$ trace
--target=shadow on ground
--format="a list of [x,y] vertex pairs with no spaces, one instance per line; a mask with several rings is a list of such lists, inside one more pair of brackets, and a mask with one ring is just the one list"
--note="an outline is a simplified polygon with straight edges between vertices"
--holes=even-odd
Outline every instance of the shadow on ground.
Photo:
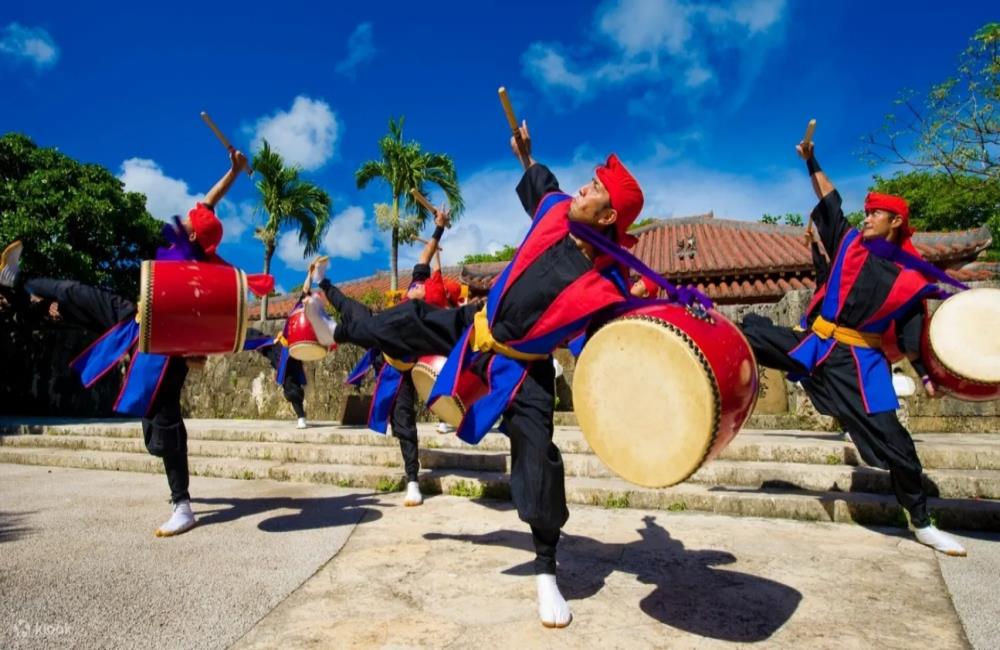
[[263,498],[194,498],[191,503],[218,507],[214,509],[196,511],[199,526],[218,524],[273,511],[294,510],[298,512],[281,514],[263,520],[258,525],[259,529],[266,532],[287,532],[349,525],[359,522],[363,516],[366,521],[374,521],[382,516],[380,511],[371,507],[393,507],[389,504],[381,503],[375,495],[350,494],[341,496],[322,498],[305,498],[285,497]]
[[33,512],[22,512],[0,511],[0,543],[15,541],[30,534],[32,529],[24,523]]
[[[607,543],[584,536],[563,534],[559,549],[559,583],[564,596],[570,600],[588,599],[598,593],[614,571],[634,574],[639,582],[654,585],[655,589],[639,602],[640,609],[650,617],[666,625],[704,637],[743,643],[758,642],[768,639],[790,619],[802,598],[800,591],[775,581],[746,573],[716,568],[737,561],[734,555],[724,551],[686,549],[681,541],[675,539],[651,516],[646,516],[638,531],[642,539],[625,544]],[[455,540],[479,544],[504,546],[532,552],[531,534],[526,531],[499,530],[480,535],[466,534],[426,533],[424,537],[430,540]],[[504,570],[505,575],[532,575],[533,569],[531,561]]]

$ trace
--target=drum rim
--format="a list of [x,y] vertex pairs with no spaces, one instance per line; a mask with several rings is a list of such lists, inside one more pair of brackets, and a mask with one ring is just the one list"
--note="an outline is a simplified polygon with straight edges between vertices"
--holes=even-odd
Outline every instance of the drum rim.
[[[427,409],[445,423],[458,428],[467,413],[468,410],[460,397],[456,395],[449,396],[444,395],[435,400],[434,405],[427,406]],[[461,414],[461,418],[459,422],[454,424],[447,421],[447,419],[435,410],[435,407],[440,401],[450,399],[456,406]],[[432,375],[436,372],[431,365],[418,360],[410,371],[412,378],[413,371],[426,369],[428,375]],[[417,389],[418,397],[420,391]]]
[[[598,457],[605,466],[621,478],[631,483],[645,487],[662,488],[681,484],[699,471],[708,458],[719,434],[721,423],[721,393],[715,373],[710,363],[704,353],[691,336],[678,326],[657,316],[646,314],[623,315],[602,325],[593,336],[612,323],[634,320],[655,322],[678,335],[693,353],[696,359],[701,365],[709,378],[709,384],[713,398],[712,433],[708,440],[703,453],[695,468],[682,478],[668,485],[648,486],[627,479],[612,468],[599,455]],[[584,437],[588,445],[593,448],[584,430]]]
[[140,272],[140,294],[139,307],[137,311],[137,318],[139,322],[139,352],[147,353],[150,347],[151,335],[150,323],[152,318],[152,308],[151,291],[155,266],[154,261],[146,260],[141,263]]
[[240,269],[232,267],[236,273],[238,315],[237,318],[237,330],[233,352],[238,352],[243,350],[246,341],[248,320],[249,313],[247,296],[248,286],[246,274]]
[[[291,344],[287,347],[291,356],[291,351],[302,347],[315,348],[323,350],[323,355],[314,360],[319,360],[326,356],[329,350],[324,346],[316,342],[308,341],[300,341]],[[292,357],[300,361],[307,361],[294,356]],[[313,359],[308,361],[314,361]]]
[[[964,382],[980,386],[991,387],[996,387],[999,382],[981,380],[970,377],[952,367],[939,356],[933,345],[934,317],[932,316],[927,327],[927,347],[934,360],[944,368],[948,372]],[[980,289],[987,289],[987,287],[978,287],[957,293],[942,302],[938,309],[938,311],[951,299],[963,294]]]

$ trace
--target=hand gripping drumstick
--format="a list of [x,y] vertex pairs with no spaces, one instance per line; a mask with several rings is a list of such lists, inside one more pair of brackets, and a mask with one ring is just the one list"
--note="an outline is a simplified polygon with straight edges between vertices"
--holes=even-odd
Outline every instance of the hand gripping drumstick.
[[[214,133],[228,151],[231,151],[235,149],[206,112],[202,111],[200,114],[201,118],[205,123]],[[245,168],[245,170],[248,176],[252,177],[254,171],[248,163]]]
[[501,86],[498,90],[498,94],[511,129],[522,165],[527,169],[529,165],[529,156],[516,118],[505,87]]
[[[816,119],[811,119],[808,123],[803,139],[803,143],[807,144],[810,143],[814,134],[816,126]],[[806,230],[807,232],[811,232],[813,222],[812,219],[812,214],[810,214]]]

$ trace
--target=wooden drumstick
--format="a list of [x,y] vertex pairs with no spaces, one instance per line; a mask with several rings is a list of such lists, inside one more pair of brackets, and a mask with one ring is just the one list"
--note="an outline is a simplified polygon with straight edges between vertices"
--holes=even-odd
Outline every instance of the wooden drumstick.
[[[209,128],[213,131],[216,136],[228,151],[232,151],[235,149],[229,141],[206,112],[202,111],[200,114],[201,118]],[[254,171],[248,163],[245,168],[247,175],[252,177]]]
[[437,213],[437,209],[431,204],[427,198],[422,195],[416,188],[412,188],[410,192],[414,199],[419,203],[427,210],[433,214]]
[[529,165],[529,156],[519,126],[518,121],[515,115],[505,87],[501,86],[498,90],[498,94],[515,141],[519,156],[523,166],[527,169]]
[[803,138],[803,142],[807,144],[811,142],[816,126],[816,119],[811,119],[808,124],[805,134]]
[[[802,143],[807,144],[811,143],[816,127],[816,119],[811,119],[808,123]],[[807,232],[811,232],[813,223],[812,214],[810,214],[806,228]]]

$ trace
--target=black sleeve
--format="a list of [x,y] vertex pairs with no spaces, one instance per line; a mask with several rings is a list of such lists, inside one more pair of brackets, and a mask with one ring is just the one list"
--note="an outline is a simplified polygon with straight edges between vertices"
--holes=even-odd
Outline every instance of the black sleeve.
[[927,375],[927,371],[919,357],[925,317],[923,303],[919,300],[915,305],[896,321],[896,329],[900,350],[908,354],[918,354],[917,359],[911,360],[911,364],[921,376]]
[[431,274],[430,264],[426,264],[418,263],[414,265],[412,272],[412,281],[417,282],[423,282],[429,279]]
[[812,211],[811,217],[816,226],[821,241],[830,259],[834,258],[841,240],[851,227],[844,215],[842,209],[842,200],[838,191],[834,190],[823,197]]
[[817,287],[823,285],[827,279],[829,271],[829,263],[827,259],[822,253],[818,244],[814,241],[811,245],[812,262],[816,273],[816,283]]
[[555,176],[546,166],[536,163],[526,170],[521,180],[517,186],[517,193],[526,212],[533,218],[541,200],[546,194],[561,190]]

